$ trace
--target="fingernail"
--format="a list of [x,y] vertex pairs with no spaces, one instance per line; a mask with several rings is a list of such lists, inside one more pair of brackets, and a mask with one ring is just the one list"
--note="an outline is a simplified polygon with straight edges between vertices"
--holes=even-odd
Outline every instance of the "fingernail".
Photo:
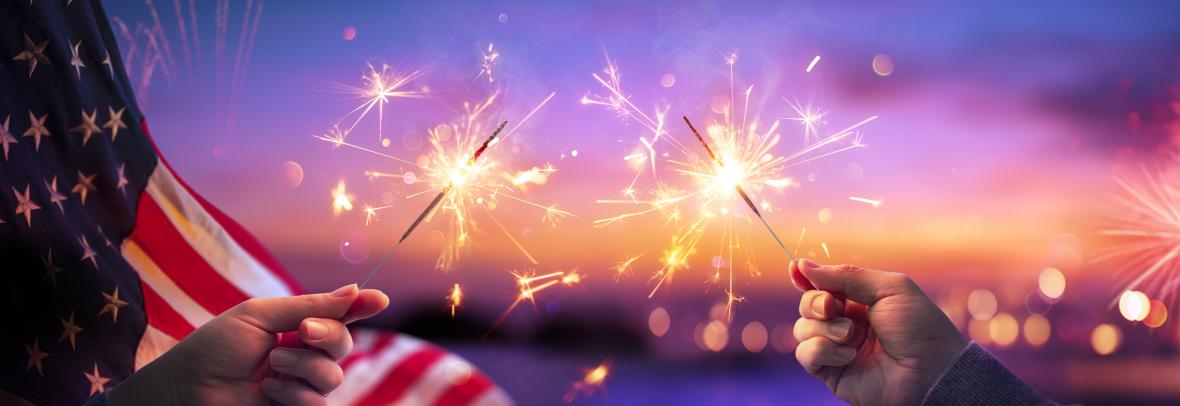
[[857,351],[855,348],[846,346],[841,346],[836,349],[837,355],[844,359],[850,360],[855,357]]
[[817,268],[821,265],[811,259],[805,258],[801,260],[800,259],[801,264],[807,267],[808,268]]
[[358,289],[357,284],[351,284],[343,287],[339,288],[332,292],[331,291],[331,296],[335,297],[339,297],[350,296],[356,293]]
[[825,317],[825,308],[824,303],[827,295],[820,294],[822,295],[817,295],[812,299],[811,306],[815,315],[821,317]]
[[324,323],[313,320],[306,320],[306,338],[313,340],[317,340],[321,339],[325,337],[327,333],[327,327]]
[[293,366],[297,361],[297,356],[291,351],[283,349],[275,349],[270,354],[270,362],[272,366],[284,367]]
[[280,380],[272,378],[264,378],[262,382],[262,390],[270,392],[277,392],[281,390],[283,386],[283,384]]
[[844,318],[840,318],[833,321],[830,328],[830,331],[834,337],[839,338],[843,338],[847,337],[851,327],[851,320]]

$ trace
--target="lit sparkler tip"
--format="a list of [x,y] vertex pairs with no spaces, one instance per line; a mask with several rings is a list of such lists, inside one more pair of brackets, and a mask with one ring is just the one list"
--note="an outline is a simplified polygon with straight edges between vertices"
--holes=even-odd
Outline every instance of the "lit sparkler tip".
[[452,318],[454,318],[456,314],[456,309],[461,306],[463,295],[459,284],[455,283],[450,293],[447,297],[449,305]]
[[580,395],[591,396],[598,391],[605,387],[605,380],[610,376],[611,363],[609,358],[592,368],[586,368],[583,372],[583,376],[572,384],[563,398],[564,403],[571,403]]
[[336,187],[332,192],[333,204],[332,202],[334,216],[338,216],[343,212],[353,210],[352,196],[347,193],[344,181],[342,180],[338,182]]

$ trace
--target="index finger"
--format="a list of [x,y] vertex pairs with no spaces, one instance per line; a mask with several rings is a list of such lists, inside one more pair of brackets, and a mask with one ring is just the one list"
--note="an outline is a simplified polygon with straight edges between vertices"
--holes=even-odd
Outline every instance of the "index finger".
[[345,313],[339,320],[345,324],[370,317],[378,313],[389,305],[389,297],[380,291],[373,289],[364,289],[359,292],[356,298]]

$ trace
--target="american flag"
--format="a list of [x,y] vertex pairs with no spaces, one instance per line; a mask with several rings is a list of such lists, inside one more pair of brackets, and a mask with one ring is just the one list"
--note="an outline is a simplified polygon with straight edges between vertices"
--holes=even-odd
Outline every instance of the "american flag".
[[[0,0],[0,283],[4,324],[0,341],[0,403],[79,404],[114,387],[216,315],[249,298],[298,294],[301,288],[250,234],[188,187],[167,164],[154,145],[127,79],[113,33],[100,3],[92,0]],[[463,359],[415,338],[390,332],[354,330],[355,350],[341,362],[345,372],[345,382],[328,397],[331,404],[378,404],[495,405],[512,403],[502,391]]]

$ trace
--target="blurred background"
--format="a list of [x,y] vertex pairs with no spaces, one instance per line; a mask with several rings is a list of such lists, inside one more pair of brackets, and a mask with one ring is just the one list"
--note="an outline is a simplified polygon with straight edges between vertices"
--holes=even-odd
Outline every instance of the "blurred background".
[[[370,283],[391,295],[392,308],[368,323],[423,337],[469,358],[523,404],[721,404],[842,403],[795,363],[791,334],[800,296],[786,275],[787,258],[739,200],[727,199],[693,251],[669,261],[670,244],[689,219],[662,211],[605,225],[595,222],[645,207],[602,203],[629,199],[628,186],[644,201],[657,188],[694,188],[674,163],[702,159],[701,151],[685,152],[667,139],[653,146],[655,165],[634,159],[654,133],[635,118],[587,101],[608,93],[598,81],[611,61],[636,112],[667,111],[667,137],[696,149],[679,116],[697,117],[705,127],[744,103],[743,91],[753,85],[744,117],[764,130],[777,120],[780,139],[768,153],[785,157],[812,144],[798,118],[810,114],[821,138],[876,115],[857,130],[862,147],[781,168],[788,187],[756,190],[768,222],[801,257],[909,273],[968,337],[985,345],[1024,379],[1058,401],[1073,403],[1167,403],[1180,401],[1180,326],[1175,322],[1180,220],[1179,171],[1173,157],[1180,140],[1180,3],[1025,2],[824,4],[792,1],[510,2],[246,2],[113,2],[106,4],[151,131],[164,156],[193,187],[256,234],[308,291],[323,291],[361,280],[434,196],[421,165],[438,155],[431,145],[467,116],[472,106],[497,95],[481,119],[516,124],[551,94],[549,101],[488,155],[505,174],[540,174],[495,196],[471,202],[460,257],[441,270],[437,260],[458,237],[450,210],[441,210],[421,226]],[[515,274],[561,274],[526,298]],[[570,393],[598,364],[608,366],[603,385]],[[392,94],[371,93],[376,78],[408,79]],[[670,262],[679,269],[653,293],[653,276]],[[338,137],[370,151],[338,146],[313,136]],[[558,222],[545,221],[555,208],[570,213]],[[386,99],[360,118],[374,97]],[[455,285],[461,286],[461,302],[453,309]]]

